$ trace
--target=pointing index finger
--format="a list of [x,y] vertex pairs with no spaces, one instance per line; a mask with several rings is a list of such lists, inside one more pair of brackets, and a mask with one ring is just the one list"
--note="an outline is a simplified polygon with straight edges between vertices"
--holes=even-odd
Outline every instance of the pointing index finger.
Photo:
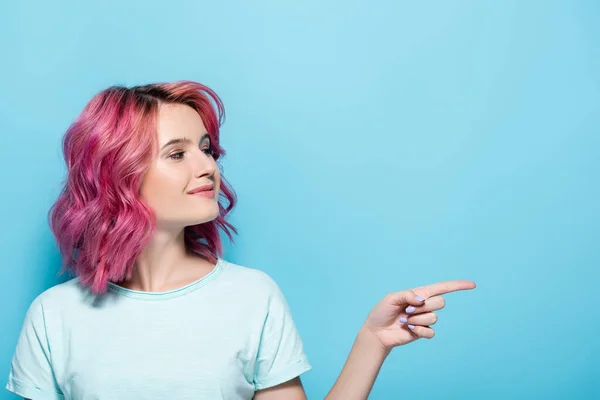
[[413,289],[415,293],[427,298],[434,296],[448,293],[457,291],[474,289],[477,286],[474,282],[466,280],[454,280],[452,281],[446,281],[420,287]]

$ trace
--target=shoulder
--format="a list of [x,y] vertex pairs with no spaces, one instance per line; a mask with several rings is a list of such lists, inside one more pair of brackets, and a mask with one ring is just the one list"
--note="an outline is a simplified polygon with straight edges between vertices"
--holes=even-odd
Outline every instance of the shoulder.
[[246,280],[247,279],[254,283],[258,283],[267,285],[271,285],[276,284],[274,280],[269,274],[264,271],[254,267],[246,265],[242,265],[238,264],[228,261],[223,260],[226,264],[226,270],[230,275],[240,279]]
[[53,286],[47,289],[37,296],[36,301],[46,304],[68,301],[72,301],[77,298],[82,299],[91,295],[92,293],[85,287],[81,285],[78,277],[75,277],[64,282]]
[[232,262],[224,261],[226,265],[224,273],[227,277],[226,281],[243,291],[250,292],[254,295],[261,296],[271,296],[279,293],[280,289],[274,278],[264,271],[254,267],[245,265],[240,265]]
[[77,276],[47,289],[35,297],[30,306],[30,312],[40,312],[44,314],[68,314],[78,308],[93,305],[96,300],[97,295],[95,295],[86,287],[81,284]]
[[46,331],[49,325],[53,325],[54,321],[63,314],[69,314],[79,293],[81,299],[81,290],[78,286],[78,282],[75,278],[65,282],[52,286],[36,296],[31,302],[27,308],[24,319],[24,326],[26,330],[32,328],[39,332]]

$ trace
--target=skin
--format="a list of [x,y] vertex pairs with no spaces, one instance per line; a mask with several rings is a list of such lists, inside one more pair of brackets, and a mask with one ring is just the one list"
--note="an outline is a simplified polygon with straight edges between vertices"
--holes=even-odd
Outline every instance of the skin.
[[[216,162],[211,154],[210,138],[199,114],[189,106],[183,105],[164,104],[159,107],[158,124],[158,151],[143,180],[141,190],[141,196],[154,211],[157,219],[156,229],[149,243],[144,249],[134,264],[132,279],[120,284],[129,289],[153,292],[160,292],[176,289],[199,279],[209,273],[215,267],[211,263],[186,250],[184,239],[184,227],[209,222],[218,216],[218,194],[220,186],[220,174]],[[214,183],[214,198],[207,198],[186,193],[198,186]],[[186,137],[189,141],[167,145],[170,141]]]
[[[120,284],[130,289],[153,292],[160,292],[179,288],[201,278],[210,272],[216,266],[185,249],[183,231],[185,227],[210,221],[218,216],[218,192],[220,185],[219,170],[210,152],[210,139],[204,137],[207,132],[200,116],[190,106],[182,105],[162,104],[159,109],[158,140],[160,149],[144,178],[141,195],[157,214],[157,226],[154,235],[135,263],[132,278]],[[393,348],[410,343],[421,338],[431,339],[434,335],[433,326],[439,318],[435,312],[446,305],[442,294],[475,288],[475,283],[464,280],[455,280],[387,294],[371,311],[358,333],[348,358],[338,378],[325,400],[342,400],[367,399],[381,366]],[[306,396],[301,380],[299,376],[285,383],[255,393],[254,400],[305,400]],[[215,183],[215,194],[213,198],[193,196],[186,192],[206,183]],[[191,140],[162,147],[170,141],[184,137]]]

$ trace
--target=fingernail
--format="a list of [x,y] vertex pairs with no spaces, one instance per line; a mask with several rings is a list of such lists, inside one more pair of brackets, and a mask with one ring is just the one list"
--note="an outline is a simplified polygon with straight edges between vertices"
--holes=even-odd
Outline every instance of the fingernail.
[[414,330],[415,326],[410,324],[408,326],[409,329]]
[[405,323],[409,320],[405,317],[401,317],[400,320],[400,322]]
[[417,300],[421,302],[425,300],[423,297],[417,295],[416,298]]
[[411,306],[407,307],[405,311],[407,312],[405,313],[409,313],[409,314],[414,312],[416,308],[414,306]]

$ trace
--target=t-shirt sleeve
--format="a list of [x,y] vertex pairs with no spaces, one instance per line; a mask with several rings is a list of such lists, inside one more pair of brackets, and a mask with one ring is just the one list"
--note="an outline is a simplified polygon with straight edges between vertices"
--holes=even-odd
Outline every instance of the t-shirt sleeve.
[[31,304],[26,314],[12,361],[6,389],[11,392],[21,397],[36,400],[63,400],[64,397],[56,382],[52,368],[50,348],[47,335],[43,304],[39,296]]
[[254,374],[254,385],[256,390],[269,388],[290,380],[311,369],[311,367],[303,348],[303,343],[293,320],[288,303],[277,284],[269,278],[272,286],[267,315],[264,323],[259,345]]

